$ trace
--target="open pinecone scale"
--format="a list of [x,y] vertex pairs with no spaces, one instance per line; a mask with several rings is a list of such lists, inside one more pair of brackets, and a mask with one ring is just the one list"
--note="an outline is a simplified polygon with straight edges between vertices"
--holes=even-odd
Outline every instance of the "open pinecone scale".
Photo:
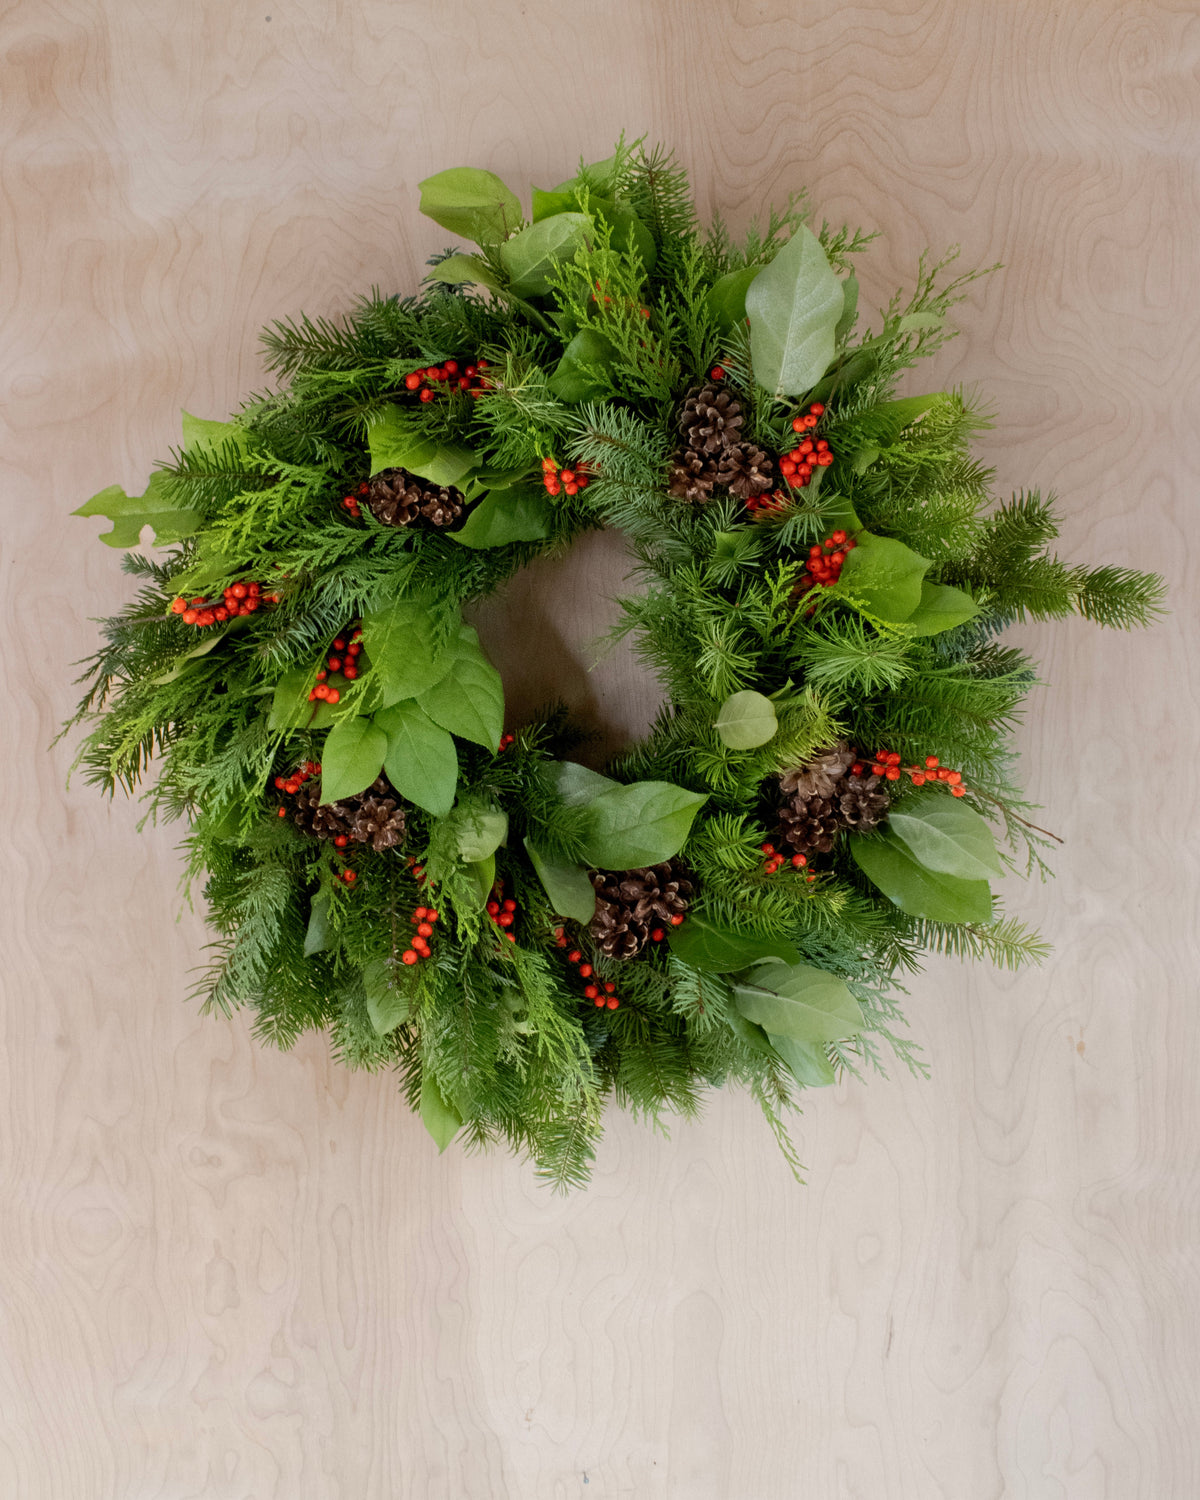
[[693,894],[691,875],[677,858],[657,865],[620,871],[593,870],[590,874],[596,897],[595,913],[587,930],[601,951],[614,959],[636,958],[657,930],[664,932],[680,921],[687,910]]
[[778,787],[785,799],[777,810],[779,834],[795,854],[830,853],[838,834],[844,831],[870,832],[885,819],[889,804],[882,777],[869,773],[851,775],[851,766],[863,764],[846,741],[840,741],[799,768],[781,774]]
[[776,482],[774,463],[767,453],[742,435],[744,417],[741,405],[731,392],[709,383],[687,394],[679,415],[678,429],[683,441],[675,456],[668,482],[669,495],[701,504],[711,499],[715,488],[725,490],[745,500],[771,489]]
[[443,529],[456,523],[464,512],[465,498],[457,488],[441,486],[413,475],[403,468],[388,468],[371,477],[366,501],[376,519],[385,525],[403,527],[422,519],[435,528]]
[[369,843],[377,853],[401,844],[406,834],[405,816],[398,795],[385,776],[380,776],[368,788],[354,796],[322,805],[319,780],[305,784],[296,795],[292,818],[305,833],[322,840],[336,841],[340,838],[359,843]]

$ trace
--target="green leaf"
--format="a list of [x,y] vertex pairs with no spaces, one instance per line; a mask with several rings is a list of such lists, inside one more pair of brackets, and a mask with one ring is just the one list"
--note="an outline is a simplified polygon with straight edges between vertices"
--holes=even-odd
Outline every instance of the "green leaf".
[[940,328],[944,322],[944,317],[939,314],[918,312],[904,315],[898,320],[897,330],[902,333],[935,329]]
[[200,644],[181,654],[170,669],[150,679],[152,685],[164,685],[179,678],[192,660],[201,658],[211,653],[232,633],[246,626],[249,622],[247,617],[243,616],[229,622],[224,628],[217,630],[207,626]]
[[467,864],[466,872],[474,883],[478,896],[478,904],[482,909],[489,900],[495,884],[496,872],[496,861],[495,854],[491,853],[484,858]]
[[657,260],[657,249],[653,235],[631,207],[602,197],[590,197],[588,210],[612,230],[611,244],[614,249],[627,255],[635,253],[645,274],[653,271]]
[[693,968],[709,973],[733,973],[767,958],[776,958],[789,965],[800,963],[801,955],[793,945],[783,940],[726,928],[700,915],[689,914],[682,925],[671,930],[668,936],[671,952]]
[[497,808],[484,808],[468,804],[459,808],[458,849],[460,857],[469,864],[476,864],[492,856],[508,836],[508,814]]
[[553,909],[558,914],[584,924],[590,922],[595,912],[595,891],[586,870],[580,865],[559,861],[541,852],[527,837],[525,848]]
[[504,240],[523,220],[520,201],[498,176],[481,168],[461,167],[442,171],[420,182],[420,211],[443,227],[481,244],[493,244]]
[[768,1033],[803,1042],[818,1043],[841,1040],[862,1031],[862,1017],[859,1005],[842,980],[835,974],[806,965],[782,965],[767,963],[759,965],[733,987],[735,1004],[746,1018],[763,1026]]
[[502,293],[503,285],[491,266],[480,256],[457,253],[446,258],[431,269],[426,280],[451,285],[479,285],[494,293]]
[[554,191],[563,192],[585,185],[592,191],[605,192],[611,191],[613,178],[617,167],[617,158],[615,154],[597,162],[583,165],[577,175],[559,184]]
[[385,959],[373,959],[363,968],[362,975],[369,1018],[373,1028],[378,1035],[383,1036],[394,1030],[396,1026],[409,1019],[411,1012],[411,997],[397,989],[391,982],[393,970]]
[[566,761],[551,763],[550,768],[554,777],[555,787],[564,804],[569,807],[581,806],[592,801],[599,794],[618,788],[621,784],[578,763]]
[[922,586],[920,600],[916,609],[904,622],[912,633],[921,636],[932,636],[957,627],[982,613],[980,608],[968,594],[951,586],[926,582]]
[[367,433],[372,475],[395,466],[442,486],[456,486],[475,464],[475,455],[468,448],[440,441],[414,428],[410,414],[394,403],[384,407],[371,423]]
[[756,1053],[774,1059],[776,1054],[766,1033],[762,1027],[750,1021],[736,1007],[728,1010],[726,1016],[729,1027],[742,1043]]
[[456,1108],[447,1102],[432,1075],[426,1072],[422,1077],[420,1097],[420,1113],[426,1128],[437,1145],[441,1155],[462,1126],[463,1120]]
[[592,227],[591,218],[586,214],[563,212],[530,225],[500,246],[500,258],[510,276],[512,292],[521,297],[541,295],[549,290],[548,275],[559,261],[571,259]]
[[804,1087],[821,1087],[836,1082],[836,1072],[821,1046],[777,1033],[768,1033],[769,1040],[797,1081]]
[[585,806],[586,814],[582,855],[589,864],[603,869],[620,870],[655,864],[671,859],[684,846],[697,812],[707,799],[705,794],[693,793],[670,783],[649,781],[617,786],[594,797]]
[[276,683],[268,723],[269,730],[276,733],[291,728],[296,728],[306,722],[313,707],[307,697],[315,680],[315,669],[311,667],[292,668]]
[[386,735],[368,718],[356,715],[339,723],[330,730],[321,753],[321,787],[322,805],[353,796],[367,788],[380,774],[388,744]]
[[909,854],[928,870],[960,877],[968,881],[987,880],[992,874],[1001,875],[1003,869],[990,826],[980,814],[961,800],[947,795],[943,789],[904,798],[888,812],[888,826],[892,834],[901,841]]
[[378,706],[385,707],[403,699],[419,696],[441,679],[454,658],[443,647],[437,619],[430,610],[416,600],[400,598],[380,610],[367,613],[362,620],[363,647],[371,661],[371,676],[378,694]]
[[849,844],[852,857],[866,876],[899,909],[911,915],[948,923],[988,923],[992,916],[991,893],[985,880],[970,880],[926,869],[913,858],[905,846],[893,834],[880,837],[850,836]]
[[856,276],[852,271],[842,282],[843,294],[843,305],[834,332],[835,344],[848,337],[854,326],[857,313],[859,286]]
[[458,759],[452,736],[410,698],[375,714],[374,724],[387,736],[383,767],[391,783],[402,796],[436,817],[447,815],[453,805],[458,781]]
[[310,957],[326,948],[330,934],[329,927],[328,892],[322,888],[314,897],[311,903],[309,920],[304,941],[303,951],[304,957]]
[[494,489],[470,508],[465,525],[448,534],[452,540],[470,549],[477,550],[542,539],[549,535],[552,509],[545,491],[529,483],[506,489]]
[[99,533],[99,539],[110,547],[128,549],[139,545],[142,529],[147,526],[153,528],[155,545],[164,546],[191,536],[203,525],[204,517],[199,511],[182,508],[169,492],[169,475],[162,470],[154,472],[142,496],[130,496],[118,485],[112,485],[94,495],[71,514],[78,516],[103,515],[113,522],[112,530]]
[[568,343],[558,364],[548,380],[549,389],[561,402],[576,403],[604,396],[614,389],[610,374],[615,355],[611,342],[593,327],[585,326]]
[[197,418],[185,410],[181,414],[184,453],[194,457],[219,453],[230,444],[243,455],[249,451],[249,434],[237,421],[217,421]]
[[719,278],[710,289],[706,299],[708,311],[722,334],[728,334],[745,322],[747,314],[746,306],[747,290],[764,268],[761,264],[737,269]]
[[559,214],[578,210],[578,194],[573,190],[576,185],[573,181],[570,185],[550,191],[540,189],[535,186],[532,190],[532,221],[536,223]]
[[836,355],[834,333],[844,305],[844,292],[816,236],[802,224],[747,289],[746,305],[750,323],[751,351],[756,381],[774,395],[797,395],[807,391],[819,380]]
[[444,677],[416,699],[420,706],[436,724],[458,736],[495,752],[502,734],[505,700],[502,679],[481,650],[475,630],[464,624],[449,649],[452,659]]
[[932,564],[896,539],[874,535],[864,530],[856,534],[856,547],[847,554],[840,577],[852,593],[863,601],[865,608],[874,616],[887,622],[903,622],[916,610],[921,599],[924,574]]
[[765,744],[775,736],[778,726],[774,705],[767,697],[755,691],[745,690],[733,694],[724,701],[714,725],[717,735],[725,745],[734,750],[748,750]]
[[912,425],[916,420],[944,400],[944,392],[936,392],[916,396],[896,399],[880,403],[868,411],[875,428],[884,427],[887,443],[893,443],[905,429]]

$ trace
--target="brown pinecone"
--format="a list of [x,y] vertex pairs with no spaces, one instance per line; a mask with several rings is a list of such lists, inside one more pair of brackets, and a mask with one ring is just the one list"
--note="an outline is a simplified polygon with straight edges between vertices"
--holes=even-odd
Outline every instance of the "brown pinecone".
[[779,808],[779,834],[796,854],[810,855],[816,852],[827,853],[831,851],[836,837],[842,826],[839,807],[833,800],[819,797],[796,798]]
[[596,893],[596,908],[589,930],[598,947],[609,956],[620,959],[634,958],[645,947],[654,926],[671,926],[671,919],[687,911],[694,886],[685,867],[677,859],[656,865],[617,872],[596,870],[590,874]]
[[704,504],[711,498],[716,476],[716,465],[701,454],[691,449],[679,452],[670,472],[667,492],[671,497]]
[[751,442],[732,444],[720,458],[716,480],[717,485],[744,499],[770,490],[776,483],[774,463],[764,451]]
[[381,776],[360,796],[361,800],[353,822],[352,837],[360,843],[370,842],[377,853],[402,843],[406,830],[405,816],[388,781]]
[[740,404],[730,392],[710,383],[688,394],[685,399],[678,421],[678,427],[687,448],[708,455],[717,455],[733,444],[739,443],[743,416]]
[[397,467],[384,470],[371,478],[367,502],[376,519],[384,524],[400,527],[410,525],[419,515],[440,529],[451,524],[463,513],[463,497],[457,489],[438,486]]
[[307,834],[320,839],[332,840],[340,835],[353,836],[353,819],[358,807],[349,800],[322,805],[319,780],[315,779],[303,785],[296,795],[292,817],[295,823]]
[[780,790],[790,797],[797,796],[802,799],[817,797],[832,800],[841,789],[840,784],[856,758],[849,744],[844,740],[816,755],[801,767],[784,773],[780,777]]
[[838,804],[843,825],[850,830],[861,832],[869,832],[878,827],[887,814],[889,803],[882,778],[868,772],[863,775],[847,775],[842,782]]

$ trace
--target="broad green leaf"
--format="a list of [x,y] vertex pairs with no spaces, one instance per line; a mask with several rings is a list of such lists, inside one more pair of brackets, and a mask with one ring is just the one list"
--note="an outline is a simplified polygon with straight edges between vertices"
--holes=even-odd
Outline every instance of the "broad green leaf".
[[786,1064],[789,1070],[801,1085],[807,1087],[820,1087],[832,1084],[836,1079],[835,1071],[820,1045],[780,1034],[768,1032],[769,1040]]
[[551,392],[561,401],[575,403],[598,398],[607,394],[614,388],[609,375],[615,356],[611,343],[593,327],[585,326],[569,342],[548,381]]
[[801,956],[794,946],[784,940],[725,928],[700,915],[689,914],[680,926],[671,930],[668,936],[671,952],[693,968],[709,973],[733,973],[767,958],[776,958],[789,965],[800,963]]
[[582,855],[589,864],[606,869],[621,870],[664,862],[676,855],[686,842],[694,818],[707,797],[664,782],[639,782],[606,790],[587,803]]
[[[827,536],[832,530],[842,529],[857,536],[862,531],[862,524],[848,498],[842,494],[832,494],[827,500],[824,496],[821,511],[823,533]],[[828,471],[819,468],[814,479]]]
[[396,404],[386,405],[369,426],[368,437],[372,475],[395,466],[443,486],[457,485],[474,465],[476,457],[468,448],[440,441],[416,430],[408,413]]
[[773,702],[764,695],[750,689],[732,694],[723,704],[714,725],[717,734],[724,744],[733,750],[748,750],[765,744],[776,735],[778,722]]
[[840,578],[871,614],[884,621],[899,622],[907,620],[920,604],[924,576],[931,563],[894,538],[880,537],[861,529],[856,535],[857,546],[847,554]]
[[490,898],[495,884],[496,872],[496,860],[494,852],[484,858],[467,864],[466,871],[474,885],[478,896],[478,904],[482,909]]
[[483,808],[468,805],[459,809],[458,850],[460,857],[469,864],[476,864],[492,856],[508,836],[508,815],[498,808]]
[[542,539],[549,535],[552,509],[545,491],[531,484],[525,484],[506,489],[492,490],[469,509],[466,522],[458,529],[448,534],[452,540],[463,546],[477,550]]
[[586,185],[590,191],[602,193],[611,191],[613,179],[617,165],[617,158],[615,154],[607,158],[593,163],[582,165],[577,175],[559,184],[554,191],[562,192]]
[[371,661],[371,677],[377,690],[377,703],[381,708],[401,700],[421,695],[442,677],[453,659],[443,645],[436,618],[426,607],[414,600],[401,598],[379,610],[366,614],[362,621],[363,646]]
[[948,923],[988,923],[992,916],[992,901],[988,884],[983,880],[970,880],[926,869],[914,859],[897,837],[885,834],[877,837],[851,836],[848,842],[852,856],[868,879],[901,910],[911,915]]
[[388,742],[386,735],[368,718],[356,715],[336,724],[329,732],[321,752],[321,803],[326,804],[353,796],[367,788],[381,773]]
[[112,485],[94,495],[71,514],[78,516],[103,515],[113,522],[112,530],[99,533],[99,539],[109,546],[128,550],[138,545],[143,527],[149,526],[154,531],[154,545],[163,546],[192,536],[203,523],[204,517],[200,512],[181,507],[169,492],[169,476],[163,471],[155,471],[141,496],[130,496],[118,485]]
[[397,703],[377,713],[373,722],[386,735],[386,750],[382,765],[389,780],[400,794],[436,817],[445,816],[453,806],[458,780],[458,758],[452,736],[411,699]]
[[471,627],[463,625],[450,648],[452,659],[444,677],[416,699],[420,706],[436,724],[456,735],[495,751],[503,731],[504,691],[500,675],[487,659],[479,645],[477,633]]
[[497,294],[503,290],[502,283],[490,265],[479,256],[456,253],[446,258],[431,269],[426,280],[451,285],[479,285]]
[[249,434],[237,421],[217,421],[197,418],[185,410],[181,412],[184,453],[194,457],[221,452],[227,445],[231,445],[239,452],[245,454],[249,448]]
[[313,898],[310,909],[310,917],[306,932],[303,948],[304,957],[309,957],[327,948],[329,936],[328,892],[322,888]]
[[944,392],[936,392],[927,394],[885,401],[870,409],[865,414],[877,429],[882,425],[885,429],[886,442],[894,442],[906,428],[945,399]]
[[437,1145],[440,1154],[446,1149],[463,1124],[462,1118],[457,1109],[446,1100],[432,1075],[426,1072],[422,1077],[420,1097],[420,1114],[427,1130]]
[[578,197],[573,183],[568,187],[549,191],[533,187],[532,192],[532,221],[537,224],[543,220],[565,212],[577,211],[578,205]]
[[902,316],[899,320],[898,331],[902,333],[935,329],[940,328],[944,322],[944,317],[938,314],[928,313],[910,313]]
[[730,1007],[725,1014],[730,1028],[743,1044],[758,1054],[774,1059],[776,1054],[766,1033],[760,1025],[751,1021],[736,1007]]
[[840,343],[848,337],[854,326],[857,314],[859,286],[856,276],[852,271],[842,282],[843,294],[843,306],[834,331],[835,343]]
[[315,681],[315,667],[298,667],[290,670],[276,683],[267,727],[274,733],[298,727],[306,722],[312,710],[308,695]]
[[595,911],[595,891],[587,872],[582,866],[572,863],[561,862],[542,852],[527,838],[525,842],[526,850],[554,911],[560,915],[585,924],[591,921]]
[[984,880],[1004,872],[991,829],[985,819],[962,800],[946,795],[945,787],[935,791],[904,798],[888,812],[888,826],[892,834],[901,841],[909,854],[928,870],[960,877],[966,880]]
[[521,297],[542,295],[549,290],[548,275],[559,261],[571,259],[592,227],[591,218],[585,214],[564,212],[530,225],[500,246],[500,258],[510,276],[512,292]]
[[904,622],[914,634],[922,636],[934,635],[958,627],[981,613],[980,608],[968,594],[951,586],[924,582],[918,607]]
[[750,323],[751,351],[756,382],[775,395],[799,395],[815,385],[835,357],[834,332],[844,306],[844,292],[816,236],[802,224],[747,289],[746,305]]
[[171,668],[151,679],[152,685],[164,685],[179,678],[192,660],[201,658],[211,653],[231,634],[248,625],[248,617],[242,616],[230,621],[224,628],[217,629],[205,627],[204,637],[199,644],[179,656]]
[[393,971],[388,962],[382,959],[373,959],[363,968],[362,975],[369,1018],[376,1033],[381,1036],[389,1034],[398,1025],[409,1019],[411,1012],[411,997],[397,988],[392,983]]
[[803,1042],[819,1043],[839,1040],[862,1032],[862,1017],[859,1005],[842,980],[835,974],[803,964],[789,966],[767,963],[756,966],[734,988],[735,1003],[743,1015],[763,1026],[769,1035],[777,1035]]
[[753,265],[732,271],[718,279],[708,293],[706,301],[709,312],[720,331],[727,335],[745,322],[747,314],[747,293],[750,286],[764,269],[763,265]]
[[651,232],[631,207],[602,197],[590,197],[588,210],[598,219],[603,221],[612,231],[611,243],[613,248],[628,255],[635,252],[642,268],[647,274],[654,269],[657,259],[657,248]]
[[420,182],[420,211],[443,227],[481,244],[493,244],[504,240],[523,220],[520,201],[498,176],[481,168],[461,167],[442,171]]
[[618,788],[621,784],[578,763],[566,761],[551,764],[556,789],[564,804],[570,807],[581,806],[594,800],[599,794]]

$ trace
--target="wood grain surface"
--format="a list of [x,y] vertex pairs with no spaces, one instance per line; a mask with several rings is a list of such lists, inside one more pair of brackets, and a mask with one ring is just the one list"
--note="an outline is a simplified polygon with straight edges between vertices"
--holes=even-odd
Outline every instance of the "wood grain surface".
[[[1197,1134],[1197,704],[1194,526],[1200,375],[1200,13],[1195,0],[624,0],[358,1],[9,0],[0,18],[0,396],[4,508],[3,1047],[0,1062],[0,1496],[21,1500],[387,1500],[394,1496],[598,1500],[1186,1500],[1200,1494]],[[176,436],[179,407],[221,417],[261,381],[256,328],[299,308],[336,313],[371,284],[407,291],[445,234],[415,214],[417,180],[450,164],[484,164],[516,183],[557,181],[625,128],[676,144],[707,210],[741,227],[766,201],[806,184],[821,215],[883,230],[864,277],[865,306],[911,276],[920,249],[961,242],[966,264],[1005,263],[961,308],[962,333],[921,381],[978,385],[998,418],[982,445],[1001,491],[1037,484],[1064,497],[1064,555],[1158,568],[1171,579],[1174,614],[1154,631],[1126,637],[1074,623],[1025,631],[1047,677],[1022,736],[1030,788],[1066,841],[1054,883],[1007,894],[1056,944],[1046,967],[1014,976],[938,962],[913,988],[909,1016],[934,1072],[815,1095],[797,1129],[810,1185],[796,1188],[749,1101],[724,1094],[669,1142],[614,1116],[590,1190],[558,1200],[509,1159],[436,1152],[387,1079],[348,1075],[314,1038],[284,1056],[253,1045],[246,1020],[203,1019],[185,999],[205,931],[176,895],[175,829],[137,830],[138,808],[63,789],[70,748],[46,749],[72,701],[71,669],[126,588],[93,523],[64,517],[104,483],[138,484]],[[485,621],[518,705],[564,695],[616,738],[638,731],[655,695],[621,653],[588,670],[626,566],[611,538],[517,581]]]

